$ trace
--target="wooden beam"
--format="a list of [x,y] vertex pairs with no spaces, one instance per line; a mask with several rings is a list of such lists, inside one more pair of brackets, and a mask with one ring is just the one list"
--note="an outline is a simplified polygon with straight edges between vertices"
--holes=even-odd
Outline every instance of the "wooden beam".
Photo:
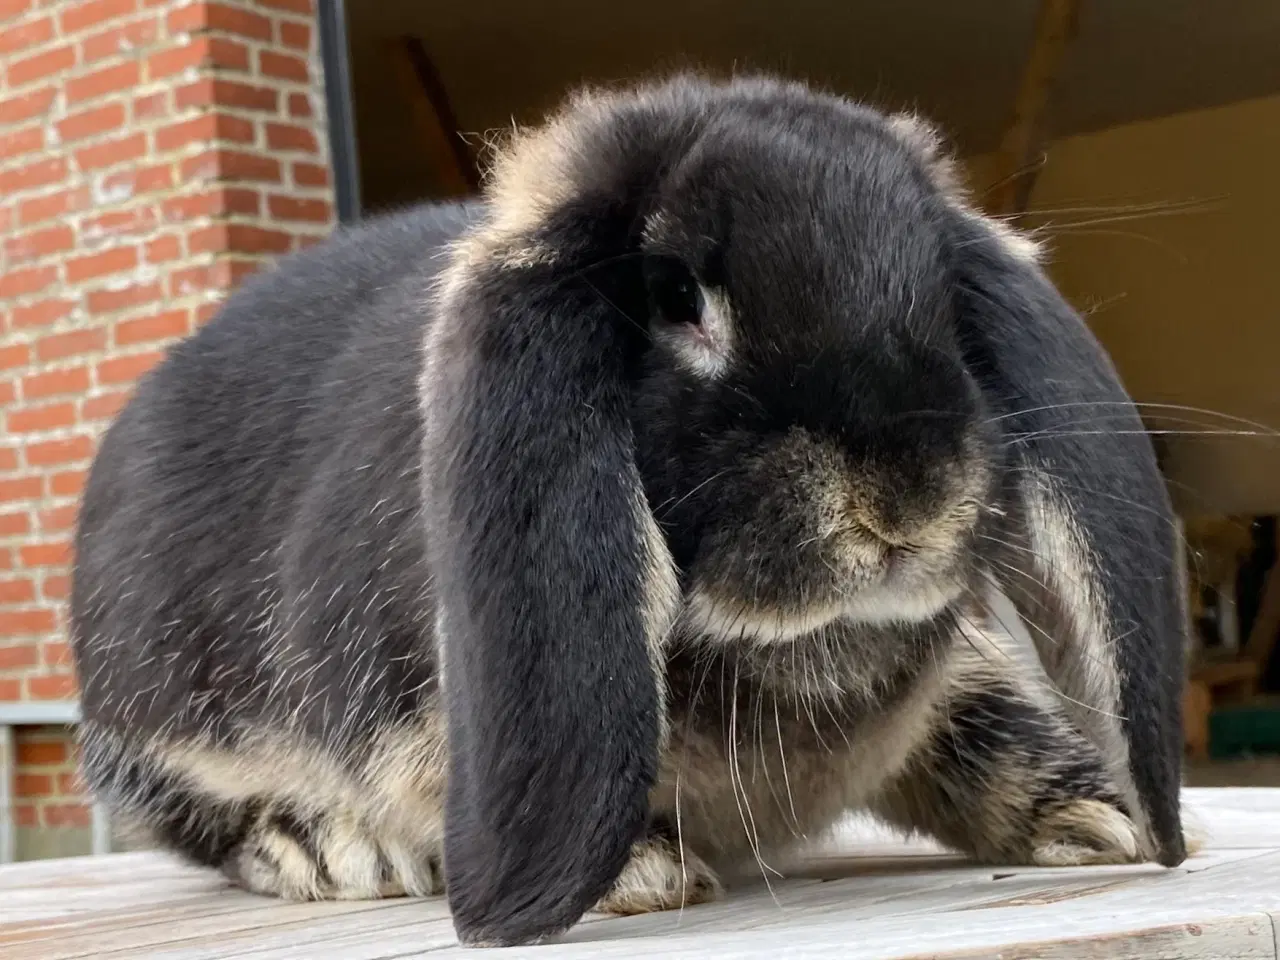
[[1039,157],[1047,140],[1046,118],[1047,110],[1062,62],[1077,31],[1080,0],[1042,0],[1037,16],[1032,44],[1015,99],[1012,118],[999,150],[998,179],[987,200],[989,212],[1000,214],[1015,214],[1025,211],[1040,164]]
[[1276,536],[1277,560],[1272,566],[1265,577],[1258,609],[1242,651],[1245,658],[1257,665],[1260,674],[1264,674],[1280,633],[1280,524],[1278,522]]
[[409,108],[409,120],[417,134],[417,148],[421,150],[444,194],[448,196],[460,196],[474,193],[481,185],[478,167],[468,146],[460,135],[458,123],[445,89],[422,42],[415,37],[401,37],[391,43],[389,52],[398,75],[401,89]]

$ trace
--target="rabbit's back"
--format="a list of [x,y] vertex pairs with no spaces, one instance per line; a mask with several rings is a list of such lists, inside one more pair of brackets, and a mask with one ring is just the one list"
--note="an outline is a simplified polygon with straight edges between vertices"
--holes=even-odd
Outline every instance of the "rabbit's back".
[[221,742],[251,728],[282,724],[305,736],[348,741],[410,709],[433,679],[422,545],[410,525],[417,508],[418,416],[417,384],[427,288],[439,261],[439,247],[460,230],[471,214],[463,207],[409,211],[338,235],[244,284],[210,323],[184,342],[147,378],[104,438],[85,491],[77,536],[71,625],[86,721],[125,735],[199,736]]

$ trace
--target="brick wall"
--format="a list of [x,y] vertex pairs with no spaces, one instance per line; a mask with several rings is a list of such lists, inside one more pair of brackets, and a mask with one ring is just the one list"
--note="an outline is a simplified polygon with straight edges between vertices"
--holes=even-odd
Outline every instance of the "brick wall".
[[[208,319],[230,287],[275,256],[325,236],[332,224],[332,203],[314,0],[0,0],[0,412],[0,700],[72,698],[75,694],[65,634],[69,547],[79,492],[99,434],[130,393],[132,383],[161,357],[166,346]],[[31,828],[83,824],[67,758],[56,760],[49,730],[19,731],[20,823]]]

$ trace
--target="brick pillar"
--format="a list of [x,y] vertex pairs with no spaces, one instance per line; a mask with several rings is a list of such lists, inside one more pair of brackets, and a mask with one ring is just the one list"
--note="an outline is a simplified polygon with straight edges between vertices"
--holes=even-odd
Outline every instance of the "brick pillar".
[[[323,82],[313,0],[0,0],[0,403],[4,432],[0,439],[0,700],[74,698],[65,631],[69,551],[77,500],[97,438],[129,395],[134,380],[161,357],[167,345],[208,319],[234,284],[278,255],[315,241],[332,227],[332,197],[324,118]],[[66,798],[46,804],[32,790],[72,790],[69,778],[23,768],[24,824],[53,828],[52,818],[32,818],[31,810],[54,810],[60,823],[79,822]],[[44,730],[19,734],[20,756],[52,755],[24,745],[49,741]]]

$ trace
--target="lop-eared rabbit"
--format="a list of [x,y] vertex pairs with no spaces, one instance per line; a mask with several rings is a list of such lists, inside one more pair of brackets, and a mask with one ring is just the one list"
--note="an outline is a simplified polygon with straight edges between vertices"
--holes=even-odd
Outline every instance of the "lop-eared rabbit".
[[[251,279],[143,381],[100,445],[79,515],[71,637],[82,687],[84,770],[98,798],[160,845],[258,892],[300,899],[446,894],[463,943],[508,946],[560,934],[591,910],[643,913],[716,898],[731,875],[777,859],[859,809],[988,862],[1007,864],[1179,863],[1187,856],[1178,803],[1184,624],[1172,509],[1140,418],[1099,344],[1046,277],[1030,239],[976,211],[930,124],[762,76],[720,81],[685,74],[620,90],[589,90],[502,149],[476,202],[415,208],[349,228]],[[1027,668],[988,601],[999,589],[1027,621],[1045,675]]]

